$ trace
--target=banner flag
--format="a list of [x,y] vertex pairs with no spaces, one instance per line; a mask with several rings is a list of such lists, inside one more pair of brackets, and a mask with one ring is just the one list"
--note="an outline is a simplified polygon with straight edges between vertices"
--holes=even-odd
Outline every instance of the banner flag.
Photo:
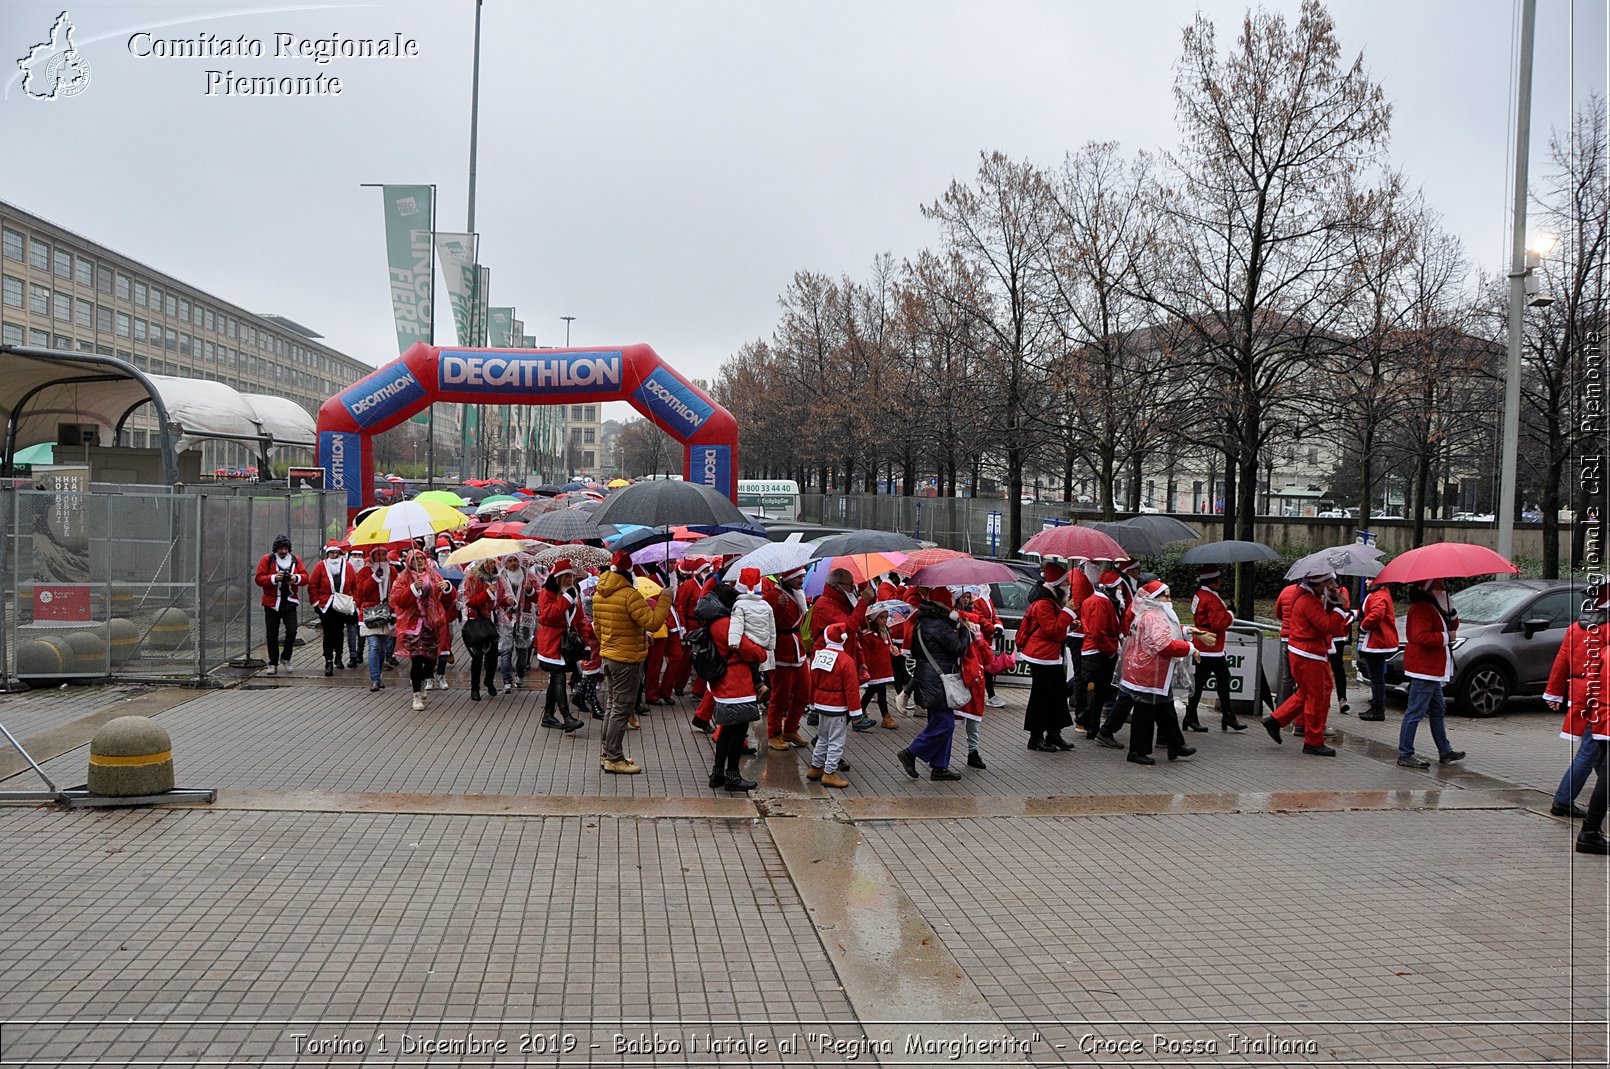
[[387,251],[390,279],[390,289],[399,354],[418,342],[430,342],[431,306],[431,278],[432,191],[429,186],[387,186],[383,187]]
[[476,345],[472,334],[473,297],[476,281],[475,259],[476,251],[475,235],[465,233],[437,233],[436,238],[437,254],[442,264],[448,297],[454,320],[458,344],[466,347]]

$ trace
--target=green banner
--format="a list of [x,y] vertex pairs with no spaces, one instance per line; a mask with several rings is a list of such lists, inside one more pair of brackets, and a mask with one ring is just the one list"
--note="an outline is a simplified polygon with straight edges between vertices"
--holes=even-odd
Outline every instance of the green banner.
[[399,354],[416,343],[431,341],[432,235],[432,191],[430,186],[389,186],[383,186],[384,208],[391,297]]
[[472,346],[477,343],[472,335],[473,300],[476,286],[476,272],[475,265],[476,243],[474,234],[460,233],[437,233],[436,238],[437,254],[442,263],[447,294],[454,319],[457,340],[460,346]]
[[488,344],[495,348],[508,348],[513,346],[515,311],[514,307],[489,307]]

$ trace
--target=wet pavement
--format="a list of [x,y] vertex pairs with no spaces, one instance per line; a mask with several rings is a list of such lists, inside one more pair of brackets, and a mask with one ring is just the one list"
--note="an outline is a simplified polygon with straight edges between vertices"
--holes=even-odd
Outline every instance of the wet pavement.
[[[955,783],[908,779],[894,758],[922,722],[851,735],[849,789],[833,792],[807,780],[803,752],[763,753],[745,764],[761,787],[746,796],[708,789],[709,740],[688,730],[689,702],[654,709],[626,741],[645,773],[613,777],[598,770],[598,722],[572,737],[539,727],[542,694],[525,690],[475,704],[456,686],[413,713],[402,687],[369,694],[362,673],[255,680],[229,690],[82,689],[0,698],[0,722],[25,738],[58,784],[82,783],[89,735],[111,715],[152,714],[172,735],[179,786],[218,788],[215,805],[83,812],[40,807],[0,811],[0,1065],[969,1065],[1605,1065],[1606,859],[1572,854],[1573,826],[1548,814],[1549,792],[1571,754],[1551,713],[1528,709],[1489,721],[1449,721],[1466,762],[1422,772],[1395,767],[1398,708],[1382,724],[1332,716],[1344,732],[1336,759],[1306,757],[1258,732],[1193,734],[1194,758],[1142,768],[1083,739],[1066,755],[1024,751],[1019,689],[983,725],[987,770],[968,769],[958,733]],[[14,757],[0,767],[0,790],[37,790],[38,780]]]

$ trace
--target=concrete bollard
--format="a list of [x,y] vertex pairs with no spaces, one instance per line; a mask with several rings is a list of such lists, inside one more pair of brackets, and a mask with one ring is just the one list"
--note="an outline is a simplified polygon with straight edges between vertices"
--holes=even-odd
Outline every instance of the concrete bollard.
[[132,797],[165,793],[175,788],[170,736],[154,720],[139,716],[123,716],[109,721],[96,732],[90,746],[87,787],[90,794],[111,797]]
[[31,683],[54,683],[66,675],[76,670],[76,655],[63,636],[45,636],[18,642],[15,653],[15,671],[19,679]]
[[111,660],[114,667],[122,667],[139,655],[141,636],[139,628],[131,621],[125,618],[115,617],[108,622],[107,628],[111,653]]
[[160,610],[154,616],[145,644],[154,650],[177,650],[187,643],[191,626],[190,616],[178,607],[168,607]]

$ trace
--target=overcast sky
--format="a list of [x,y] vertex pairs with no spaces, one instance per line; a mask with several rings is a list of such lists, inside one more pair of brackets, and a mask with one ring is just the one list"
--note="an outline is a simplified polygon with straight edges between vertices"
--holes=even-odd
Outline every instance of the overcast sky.
[[[1175,142],[1171,68],[1196,3],[960,2],[956,0],[574,3],[487,0],[484,10],[476,223],[496,305],[514,305],[540,344],[562,343],[568,314],[575,344],[647,342],[688,376],[709,376],[737,346],[772,329],[776,295],[799,268],[860,277],[880,250],[906,258],[936,238],[918,208],[974,169],[980,149],[1051,163],[1089,139],[1116,139],[1127,149],[1165,149]],[[379,193],[361,182],[436,182],[440,230],[465,228],[473,0],[226,8],[221,4],[121,0],[68,7],[92,80],[79,96],[45,103],[27,99],[12,76],[1,108],[8,159],[0,197],[249,309],[284,314],[317,330],[335,347],[376,365],[395,357]],[[1361,51],[1395,107],[1391,152],[1485,268],[1506,264],[1512,52],[1517,3],[1507,0],[1332,0],[1347,56]],[[1541,0],[1538,27],[1534,175],[1550,128],[1568,123],[1575,94],[1605,86],[1605,27],[1603,0]],[[407,36],[420,42],[417,59],[274,59],[275,33],[324,36]],[[342,94],[300,99],[206,95],[209,68],[251,75],[335,75]],[[264,58],[136,58],[128,36],[147,29],[159,37],[256,37],[265,43]],[[47,35],[61,5],[8,0],[0,14],[6,68]],[[1246,4],[1201,4],[1231,41]],[[451,341],[450,313],[440,301],[437,339]],[[1297,0],[1267,5],[1295,17]]]

